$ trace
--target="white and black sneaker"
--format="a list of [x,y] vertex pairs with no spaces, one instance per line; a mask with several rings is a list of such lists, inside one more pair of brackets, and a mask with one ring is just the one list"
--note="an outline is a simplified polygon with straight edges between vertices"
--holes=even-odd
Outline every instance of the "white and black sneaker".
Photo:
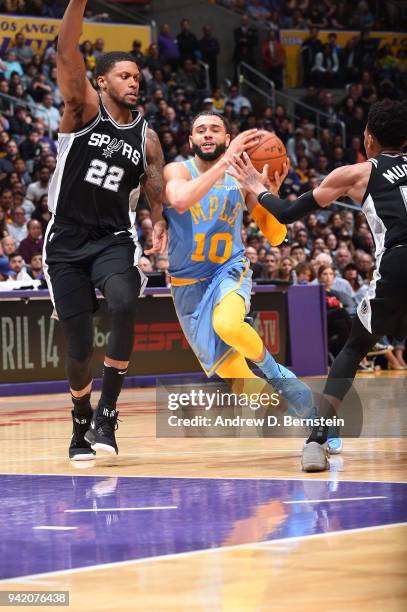
[[94,412],[90,426],[88,430],[85,434],[85,439],[91,446],[94,451],[102,451],[111,454],[118,454],[118,449],[115,437],[115,431],[117,430],[118,426],[117,422],[119,413],[117,411],[114,407],[99,404],[97,408]]
[[95,452],[90,445],[85,439],[85,435],[90,425],[92,417],[92,412],[90,408],[88,415],[80,415],[73,410],[71,411],[73,426],[73,430],[71,442],[69,448],[69,459],[77,461],[88,461],[94,459]]

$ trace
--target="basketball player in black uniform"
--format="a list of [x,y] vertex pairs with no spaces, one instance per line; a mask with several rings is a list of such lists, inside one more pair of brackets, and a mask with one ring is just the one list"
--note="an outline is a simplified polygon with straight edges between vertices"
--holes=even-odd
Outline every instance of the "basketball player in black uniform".
[[[259,202],[281,222],[290,223],[329,204],[341,196],[347,196],[361,204],[375,241],[376,268],[367,293],[358,308],[348,340],[332,365],[325,387],[319,416],[333,417],[353,382],[359,363],[383,335],[391,334],[400,337],[406,337],[407,333],[407,154],[402,154],[407,142],[407,105],[397,101],[384,100],[373,105],[370,110],[364,135],[364,145],[369,158],[366,162],[339,168],[330,173],[316,189],[305,194],[292,203],[279,199],[276,195],[285,175],[276,175],[270,192],[263,189],[266,184],[266,171],[259,175],[246,155],[234,162],[235,176],[258,197]],[[324,426],[315,427],[303,449],[302,466],[305,471],[322,471],[329,468],[326,446],[328,428]]]
[[[131,112],[137,101],[140,72],[132,56],[121,52],[106,53],[98,59],[95,74],[99,91],[94,89],[86,77],[84,61],[78,46],[86,0],[71,0],[64,15],[58,39],[57,58],[58,84],[65,102],[58,141],[58,161],[49,190],[49,206],[53,215],[44,239],[44,267],[51,297],[66,340],[67,350],[67,374],[73,402],[73,433],[68,456],[75,460],[92,459],[96,450],[118,453],[115,435],[117,417],[116,402],[120,392],[132,350],[136,303],[144,288],[145,280],[137,265],[141,252],[134,227],[135,207],[141,185],[149,201],[154,225],[153,236],[153,251],[164,251],[166,244],[166,224],[162,217],[163,187],[162,169],[163,157],[159,140],[139,114]],[[111,327],[104,364],[102,393],[97,409],[92,413],[90,398],[92,379],[90,366],[93,347],[93,331],[92,314],[97,308],[95,288],[99,289],[105,297],[111,319]]]

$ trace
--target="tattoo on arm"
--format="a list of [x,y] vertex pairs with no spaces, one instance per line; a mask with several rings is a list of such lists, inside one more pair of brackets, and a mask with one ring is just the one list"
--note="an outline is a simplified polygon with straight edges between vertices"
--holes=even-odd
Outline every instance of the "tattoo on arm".
[[156,133],[150,129],[147,130],[147,145],[146,149],[147,161],[147,168],[143,180],[144,191],[149,203],[153,215],[161,216],[162,212],[162,206],[164,199],[164,181],[163,174],[164,158],[160,142]]

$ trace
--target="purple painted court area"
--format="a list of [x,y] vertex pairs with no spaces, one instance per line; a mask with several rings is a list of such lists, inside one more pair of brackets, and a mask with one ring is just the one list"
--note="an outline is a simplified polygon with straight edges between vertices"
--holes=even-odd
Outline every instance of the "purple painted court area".
[[407,484],[395,483],[318,481],[312,480],[269,480],[124,477],[1,475],[0,523],[2,527],[0,546],[0,577],[4,579],[45,572],[72,569],[107,563],[118,562],[241,544],[269,541],[351,529],[401,523],[407,520]]

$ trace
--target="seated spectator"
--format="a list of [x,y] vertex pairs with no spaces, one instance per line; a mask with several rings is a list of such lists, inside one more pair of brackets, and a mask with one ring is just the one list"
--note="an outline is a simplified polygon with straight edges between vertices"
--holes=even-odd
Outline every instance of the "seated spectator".
[[270,11],[266,7],[262,5],[260,0],[251,0],[248,7],[247,12],[250,18],[257,20],[264,21],[269,19],[271,15]]
[[10,174],[13,170],[13,166],[14,162],[19,156],[19,152],[18,147],[15,140],[10,139],[7,143],[5,148],[6,150],[6,155],[0,159],[0,174],[3,173]]
[[345,159],[347,163],[352,164],[359,163],[363,163],[366,159],[363,149],[361,138],[357,136],[353,136],[351,140],[351,144],[350,148],[346,150],[345,155]]
[[315,274],[313,268],[309,262],[304,261],[297,264],[295,269],[295,273],[297,278],[297,284],[307,284],[311,282],[315,279]]
[[25,263],[21,255],[17,252],[16,252],[9,255],[9,264],[15,275],[14,279],[18,281],[23,281],[30,280],[31,276],[28,273],[26,268]]
[[338,271],[343,274],[343,273],[347,266],[352,260],[352,255],[348,248],[341,247],[336,250],[335,255],[335,265]]
[[30,220],[27,224],[27,237],[21,241],[19,247],[19,251],[27,265],[30,263],[32,254],[42,250],[43,243],[41,225],[39,221],[35,220]]
[[169,261],[168,257],[163,255],[160,255],[156,258],[155,263],[155,270],[163,272],[168,273],[169,265]]
[[150,273],[153,272],[153,267],[151,262],[148,257],[144,256],[140,257],[138,265],[142,272],[146,274],[146,273]]
[[269,280],[277,278],[280,259],[279,255],[275,254],[271,252],[266,254],[264,263],[264,267],[262,277],[264,279],[269,279]]
[[44,235],[48,224],[51,218],[51,214],[48,208],[48,193],[43,193],[40,197],[32,214],[31,218],[36,220],[40,222],[41,226],[42,235]]
[[23,207],[19,206],[15,206],[12,212],[12,221],[7,224],[7,229],[8,233],[15,241],[18,250],[20,243],[27,235],[27,231],[25,213]]
[[351,285],[355,295],[355,300],[358,305],[365,295],[368,284],[363,283],[362,279],[359,274],[357,266],[353,263],[349,262],[345,267],[343,271],[343,276],[349,283]]
[[10,280],[14,280],[16,274],[11,268],[9,263],[8,258],[0,257],[0,291],[5,290],[8,290],[8,287],[5,289],[3,283]]
[[328,23],[325,12],[325,8],[320,1],[310,0],[309,6],[305,13],[307,20],[309,28],[316,28],[323,29],[327,27]]
[[[105,48],[105,43],[104,39],[99,37],[95,41],[93,45],[93,54],[96,59],[96,61],[105,53],[104,46]],[[141,62],[137,61],[138,66],[141,68],[144,64],[140,61]],[[140,41],[134,41],[133,44],[133,51],[134,49],[134,43]],[[141,42],[140,44],[140,49],[141,47]],[[140,58],[136,58],[137,60]],[[132,53],[132,51],[129,52]]]
[[0,195],[0,207],[4,211],[6,223],[11,221],[11,212],[14,206],[14,198],[12,190],[8,188],[4,188]]
[[5,212],[0,206],[0,255],[2,255],[1,241],[4,237],[8,235]]
[[0,70],[4,72],[4,76],[8,81],[14,72],[21,77],[24,75],[24,70],[21,64],[17,59],[16,51],[10,50],[6,52],[5,60],[0,60]]
[[7,257],[11,254],[17,251],[17,247],[15,239],[11,236],[6,235],[1,241],[1,249],[3,253],[3,255]]
[[30,63],[34,54],[33,50],[31,46],[26,44],[25,38],[22,32],[18,32],[15,37],[14,45],[11,50],[15,53],[16,58],[18,62],[24,66]]
[[51,132],[55,134],[58,130],[61,117],[58,109],[53,106],[53,97],[51,93],[44,93],[43,95],[41,104],[38,105],[36,113],[36,117],[40,118],[44,121],[45,125],[50,126]]
[[202,87],[201,76],[199,67],[195,64],[189,58],[183,62],[182,68],[177,71],[176,78],[177,86],[181,87],[185,92],[186,95],[192,98],[196,98],[198,92]]
[[41,196],[49,194],[48,193],[50,177],[50,172],[48,167],[42,166],[39,170],[39,180],[29,184],[27,189],[26,196],[23,206],[26,214],[31,215],[38,204],[39,204]]
[[291,256],[285,256],[281,258],[277,274],[277,278],[288,283],[293,283],[293,271],[297,263]]
[[250,267],[253,273],[252,278],[254,280],[263,277],[263,267],[258,261],[258,253],[256,249],[252,246],[248,246],[245,251],[246,256],[250,263]]
[[[225,98],[219,86],[217,88],[213,90],[212,99],[212,109],[214,112],[223,113],[225,108]],[[233,105],[232,108],[233,110]]]
[[333,283],[335,278],[335,274],[331,265],[321,265],[318,270],[318,282],[325,286],[327,311],[328,337],[328,346],[330,353],[336,356],[343,347],[349,335],[352,323],[351,317],[345,308],[345,303],[348,297],[339,291],[333,289]]
[[298,243],[293,243],[292,245],[291,243],[290,255],[292,259],[296,262],[301,263],[305,262],[306,258],[306,254],[303,247]]
[[37,251],[32,253],[30,261],[30,265],[27,271],[30,277],[36,280],[40,280],[44,279],[44,275],[42,257],[42,253]]
[[88,78],[92,78],[92,74],[95,68],[96,64],[96,58],[93,52],[93,43],[89,40],[85,40],[80,46],[80,50],[82,54],[84,59],[87,72]]
[[[354,296],[354,293],[352,288],[348,282],[338,274],[334,275],[332,282],[332,289],[339,292],[343,293],[353,300]],[[328,254],[324,252],[316,256],[315,261],[310,263],[312,263],[317,274],[321,266],[328,266],[333,269],[332,262],[332,257]],[[317,239],[314,244],[317,245]],[[314,281],[315,284],[318,281]],[[325,243],[322,241],[323,245]]]
[[252,106],[248,98],[244,96],[239,94],[238,86],[232,85],[230,90],[229,95],[226,99],[226,104],[230,102],[233,104],[233,110],[237,115],[243,106],[245,106],[252,110]]
[[27,110],[24,106],[16,106],[14,115],[10,118],[9,127],[12,138],[17,138],[19,143],[20,143],[23,137],[27,137],[31,130],[31,125],[32,119]]

